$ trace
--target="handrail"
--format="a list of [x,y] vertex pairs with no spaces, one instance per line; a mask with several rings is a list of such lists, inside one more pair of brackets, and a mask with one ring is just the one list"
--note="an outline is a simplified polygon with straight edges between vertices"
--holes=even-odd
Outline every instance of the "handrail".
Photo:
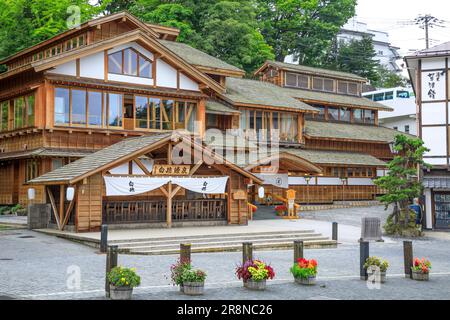
[[247,201],[247,206],[249,211],[250,219],[251,220],[253,220],[253,208],[255,211],[259,208],[257,206],[252,204],[248,202]]
[[[289,202],[288,199],[282,197],[275,194],[268,193],[273,197],[271,198],[273,198],[283,202],[286,206],[287,207],[289,206]],[[301,206],[298,204],[294,202],[294,210],[295,216],[299,217],[298,216],[298,213],[300,209]]]

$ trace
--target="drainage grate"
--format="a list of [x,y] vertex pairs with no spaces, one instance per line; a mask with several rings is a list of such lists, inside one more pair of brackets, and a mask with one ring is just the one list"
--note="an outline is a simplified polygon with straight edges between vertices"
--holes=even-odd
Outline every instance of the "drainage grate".
[[36,238],[33,236],[19,236],[21,237],[17,237],[20,238],[25,239]]

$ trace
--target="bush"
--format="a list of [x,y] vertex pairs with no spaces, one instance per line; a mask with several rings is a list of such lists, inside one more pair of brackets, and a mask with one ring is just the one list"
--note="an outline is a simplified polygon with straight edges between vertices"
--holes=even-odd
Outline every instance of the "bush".
[[383,227],[387,235],[391,235],[403,237],[421,237],[422,233],[421,229],[415,223],[415,211],[411,210],[409,212],[409,223],[405,226],[405,213],[400,213],[399,223],[394,223],[394,214],[389,215],[387,219],[386,223]]
[[181,279],[183,283],[190,282],[204,282],[206,278],[206,274],[204,271],[200,270],[184,269],[182,273],[181,274]]
[[382,259],[374,256],[367,258],[367,260],[365,262],[364,267],[365,269],[369,269],[371,267],[376,266],[374,267],[379,267],[381,272],[386,272],[389,266],[389,265],[388,261]]
[[313,277],[317,275],[317,269],[318,265],[316,260],[312,259],[311,260],[307,260],[302,258],[300,258],[293,266],[290,270],[294,277],[295,278],[299,278],[306,279],[310,277]]
[[0,215],[3,215],[8,213],[9,211],[10,213],[10,207],[5,206],[1,206],[3,207],[0,207]]
[[141,281],[140,277],[136,272],[134,268],[124,268],[120,266],[112,269],[108,274],[108,279],[111,285],[118,287],[129,287],[133,288],[139,286]]
[[26,209],[24,208],[19,204],[17,204],[11,208],[11,212],[14,214],[16,214],[18,211]]

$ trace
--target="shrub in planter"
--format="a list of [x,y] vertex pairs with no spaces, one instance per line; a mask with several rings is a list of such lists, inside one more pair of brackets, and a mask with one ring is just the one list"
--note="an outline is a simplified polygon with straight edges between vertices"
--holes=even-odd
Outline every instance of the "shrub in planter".
[[309,260],[300,257],[290,270],[293,275],[296,282],[305,285],[314,285],[316,281],[316,278],[318,265],[317,261],[313,259]]
[[273,268],[264,262],[260,260],[250,260],[241,265],[236,268],[236,274],[238,279],[242,279],[244,283],[244,287],[253,290],[266,290],[266,280],[275,278],[275,274]]
[[428,281],[429,279],[429,274],[431,267],[431,262],[428,260],[424,258],[420,259],[415,257],[412,269],[412,277],[414,280],[423,281]]
[[173,285],[177,285],[180,287],[180,291],[183,292],[183,282],[182,275],[185,270],[189,270],[191,269],[191,265],[189,261],[184,261],[180,259],[178,259],[176,263],[171,265],[170,269],[171,271],[171,281]]
[[107,275],[110,285],[110,296],[112,300],[130,300],[132,297],[133,288],[140,285],[141,279],[134,268],[126,268],[119,266],[112,269]]
[[204,284],[206,277],[206,273],[201,270],[196,270],[185,268],[181,274],[181,279],[183,286],[183,290],[185,294],[190,295],[203,295],[204,291]]
[[284,216],[288,210],[286,206],[284,205],[280,205],[276,207],[275,208],[276,214],[279,216]]
[[379,280],[382,284],[386,282],[386,273],[389,266],[389,262],[378,257],[373,256],[368,258],[367,258],[365,262],[364,267],[367,271],[368,275],[375,275],[377,280],[379,274]]

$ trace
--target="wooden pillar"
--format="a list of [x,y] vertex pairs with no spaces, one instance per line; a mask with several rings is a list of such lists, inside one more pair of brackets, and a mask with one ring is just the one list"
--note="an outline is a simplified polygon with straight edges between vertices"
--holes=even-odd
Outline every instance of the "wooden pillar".
[[243,245],[243,264],[250,260],[253,260],[253,248],[252,243],[248,242],[244,242]]
[[404,257],[404,268],[405,278],[412,278],[412,271],[411,269],[413,265],[413,246],[412,241],[403,241]]
[[167,227],[170,228],[172,227],[172,182],[169,182],[168,185],[167,193],[168,191],[167,200],[166,217]]
[[60,221],[62,222],[64,219],[64,209],[65,193],[65,189],[64,185],[61,185],[60,188],[60,196],[59,211]]
[[191,263],[191,245],[192,244],[182,243],[180,245],[180,261],[185,262]]
[[197,120],[199,127],[199,132],[200,137],[204,137],[205,132],[206,118],[206,100],[203,99],[199,101],[197,113]]
[[294,240],[294,263],[297,263],[298,259],[300,259],[304,257],[304,242],[300,240],[296,240],[295,242]]
[[303,141],[303,137],[304,119],[304,114],[299,114],[298,117],[298,130],[297,137],[298,143],[302,143]]

